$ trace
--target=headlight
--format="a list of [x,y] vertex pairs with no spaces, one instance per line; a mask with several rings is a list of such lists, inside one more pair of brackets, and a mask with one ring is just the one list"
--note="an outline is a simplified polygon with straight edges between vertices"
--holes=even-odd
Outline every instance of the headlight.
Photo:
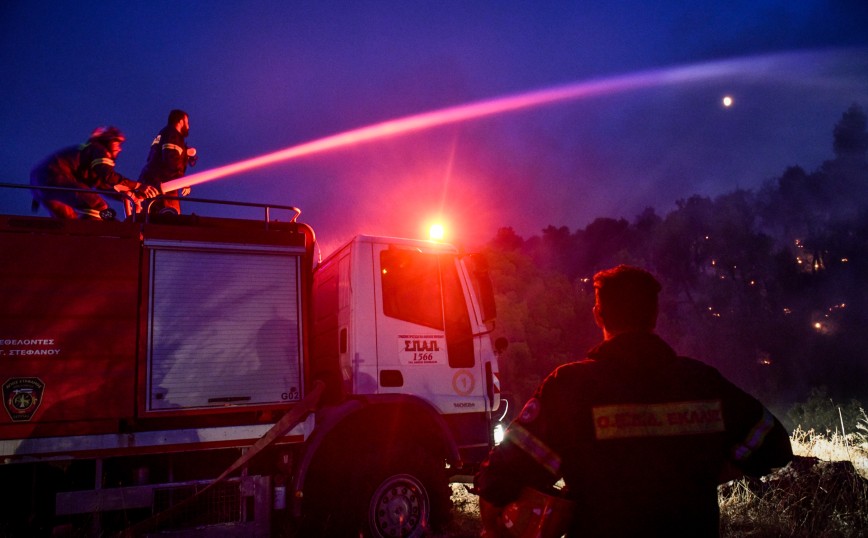
[[501,443],[504,438],[505,430],[503,424],[498,422],[495,426],[493,430],[493,436],[494,444],[497,445]]

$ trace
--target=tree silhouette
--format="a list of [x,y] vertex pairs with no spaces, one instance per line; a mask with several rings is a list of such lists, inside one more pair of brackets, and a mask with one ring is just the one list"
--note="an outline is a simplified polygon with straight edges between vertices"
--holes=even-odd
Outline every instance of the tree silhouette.
[[843,115],[833,131],[833,147],[836,157],[840,159],[858,159],[865,160],[868,149],[868,133],[866,133],[866,116],[862,108],[857,104],[853,104]]
[[833,129],[834,156],[813,173],[794,165],[755,192],[741,189],[711,199],[696,195],[676,202],[676,209],[661,217],[648,207],[632,221],[600,217],[573,233],[567,227],[550,225],[538,235],[523,240],[510,228],[501,228],[489,247],[500,318],[497,333],[512,342],[504,360],[509,379],[526,398],[536,382],[557,364],[579,358],[601,337],[589,313],[594,301],[591,278],[595,272],[624,262],[649,268],[664,285],[658,329],[677,351],[705,360],[770,403],[795,402],[814,387],[826,384],[838,399],[868,399],[868,331],[863,330],[868,320],[868,139],[865,114],[860,106],[852,105]]

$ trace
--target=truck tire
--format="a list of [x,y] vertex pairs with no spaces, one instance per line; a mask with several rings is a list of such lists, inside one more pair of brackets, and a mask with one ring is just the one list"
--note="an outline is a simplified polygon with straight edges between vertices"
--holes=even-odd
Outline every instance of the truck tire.
[[367,500],[367,519],[365,527],[371,537],[376,538],[394,537],[415,538],[423,536],[432,526],[432,504],[431,497],[433,491],[429,494],[432,484],[427,486],[417,474],[404,473],[388,474],[383,478],[373,491],[363,496],[361,500]]
[[448,485],[443,464],[429,454],[403,450],[390,452],[387,456],[380,452],[355,457],[351,468],[344,468],[344,472],[330,474],[344,477],[340,486],[332,480],[316,480],[305,495],[306,507],[301,529],[304,536],[363,536],[371,538],[412,538],[425,536],[434,528],[445,522],[451,508]]
[[354,511],[363,518],[363,533],[372,538],[388,538],[392,537],[413,538],[425,536],[434,528],[444,523],[449,514],[450,505],[449,488],[446,480],[443,462],[424,452],[405,450],[395,454],[379,465],[375,463],[369,467],[371,471],[359,477],[361,481]]

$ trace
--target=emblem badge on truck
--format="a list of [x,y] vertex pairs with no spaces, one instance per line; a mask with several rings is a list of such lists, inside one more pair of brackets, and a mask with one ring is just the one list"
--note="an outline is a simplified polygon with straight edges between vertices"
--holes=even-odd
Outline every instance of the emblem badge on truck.
[[39,379],[34,377],[26,378],[10,378],[3,385],[3,398],[7,412],[13,422],[29,421],[37,410],[42,400],[43,391],[45,386],[43,382]]

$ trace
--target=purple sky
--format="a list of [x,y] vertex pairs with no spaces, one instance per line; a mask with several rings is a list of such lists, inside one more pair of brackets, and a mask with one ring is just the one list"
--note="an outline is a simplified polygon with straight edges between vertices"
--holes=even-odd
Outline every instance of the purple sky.
[[[580,87],[584,83],[604,89],[587,97],[439,127],[283,162],[194,186],[195,197],[296,205],[316,231],[325,251],[356,233],[421,236],[427,223],[441,213],[452,241],[472,246],[491,238],[500,226],[510,226],[530,237],[549,224],[579,228],[599,216],[632,218],[647,205],[664,215],[679,199],[695,194],[714,196],[739,187],[754,188],[794,164],[812,170],[832,156],[831,129],[851,103],[868,104],[868,2],[859,1],[621,2],[584,2],[380,1],[150,2],[3,2],[0,8],[0,60],[4,98],[0,107],[0,182],[27,183],[31,167],[52,151],[83,141],[97,124],[115,124],[128,136],[116,170],[135,179],[143,166],[150,142],[173,107],[191,113],[191,143],[201,155],[195,173],[373,124],[431,111],[560,86]],[[27,214],[30,204],[26,191],[0,191],[0,210]],[[650,83],[642,88],[622,89],[616,83],[639,75]],[[692,80],[664,83],[673,72],[692,74]],[[203,206],[188,204],[184,210],[208,214]],[[720,104],[725,94],[734,96],[732,108]],[[726,72],[708,71],[725,64]]]

